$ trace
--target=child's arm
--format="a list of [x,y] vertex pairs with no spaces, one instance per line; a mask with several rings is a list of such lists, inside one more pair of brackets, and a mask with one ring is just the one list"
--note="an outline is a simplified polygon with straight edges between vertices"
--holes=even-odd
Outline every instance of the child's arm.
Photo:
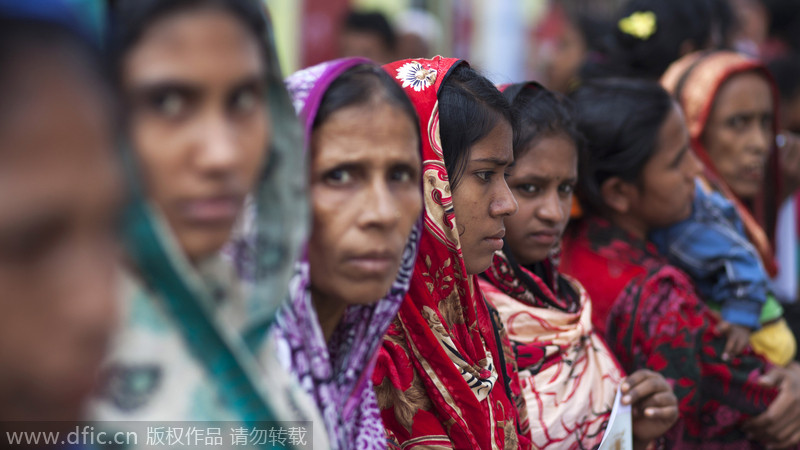
[[767,295],[768,278],[757,253],[737,225],[738,216],[727,201],[719,196],[706,193],[701,189],[697,189],[692,216],[683,222],[658,231],[659,246],[671,262],[689,274],[702,298],[719,308],[724,321],[753,330],[760,329],[759,317]]
[[717,327],[717,331],[727,336],[727,340],[723,352],[721,356],[724,361],[728,361],[731,357],[739,355],[747,346],[750,341],[751,330],[748,328],[740,325],[732,324],[729,322],[721,321]]

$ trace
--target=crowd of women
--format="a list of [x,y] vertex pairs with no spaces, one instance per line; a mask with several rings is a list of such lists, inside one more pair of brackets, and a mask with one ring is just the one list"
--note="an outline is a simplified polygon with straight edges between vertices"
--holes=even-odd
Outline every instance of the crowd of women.
[[0,1],[0,286],[0,419],[4,422],[86,420],[109,424],[136,421],[312,421],[314,448],[595,448],[603,438],[617,391],[632,408],[634,448],[788,448],[800,443],[800,365],[792,361],[796,345],[768,283],[777,273],[766,217],[784,192],[763,192],[775,162],[777,98],[770,74],[761,63],[729,51],[690,53],[673,64],[659,82],[616,78],[585,81],[567,98],[531,81],[497,87],[463,60],[442,57],[403,60],[381,66],[360,57],[329,61],[281,79],[268,16],[261,0],[120,0],[114,3],[103,48],[60,0]]

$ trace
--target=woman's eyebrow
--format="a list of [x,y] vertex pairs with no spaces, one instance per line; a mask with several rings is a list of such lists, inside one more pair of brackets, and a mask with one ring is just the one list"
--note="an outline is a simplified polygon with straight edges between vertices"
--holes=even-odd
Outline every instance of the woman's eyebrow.
[[173,80],[162,80],[164,81],[143,82],[133,87],[134,94],[138,96],[147,96],[169,92],[174,92],[189,97],[198,97],[202,94],[203,90],[201,86],[183,81]]
[[471,162],[476,163],[487,163],[492,164],[498,166],[503,166],[512,164],[513,160],[503,158],[491,157],[483,158],[472,159]]

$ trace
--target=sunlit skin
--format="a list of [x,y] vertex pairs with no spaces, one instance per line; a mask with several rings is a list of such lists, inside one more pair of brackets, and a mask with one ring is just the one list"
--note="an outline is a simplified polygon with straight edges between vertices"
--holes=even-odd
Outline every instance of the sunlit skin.
[[122,199],[119,169],[114,158],[110,101],[102,95],[95,78],[71,54],[39,49],[27,51],[24,60],[4,72],[4,83],[13,85],[13,91],[4,90],[4,104],[0,109],[0,291],[0,420],[59,421],[82,419],[83,404],[97,383],[97,374],[116,320],[115,300],[119,249],[114,237],[114,226]]
[[577,150],[573,141],[563,134],[554,134],[535,139],[516,161],[510,172],[508,184],[519,206],[518,213],[505,219],[506,229],[506,240],[518,262],[524,265],[528,265],[545,260],[555,245],[559,241],[568,222],[571,209],[573,193],[577,180]]
[[675,104],[658,132],[655,152],[644,166],[637,182],[628,182],[615,177],[606,180],[601,188],[606,203],[611,210],[614,222],[633,235],[644,240],[648,232],[654,228],[668,226],[690,217],[695,190],[695,178],[701,173],[702,167],[698,159],[690,149],[688,132],[680,109]]
[[415,123],[403,110],[382,98],[376,102],[342,108],[329,116],[313,133],[311,145],[311,164],[310,193],[313,217],[313,226],[308,249],[313,303],[326,339],[330,337],[348,305],[374,303],[385,296],[396,278],[407,239],[422,210],[422,196],[420,188],[421,164]]
[[716,96],[702,140],[709,156],[719,174],[727,183],[736,195],[744,199],[753,199],[759,192],[764,183],[765,167],[768,155],[775,141],[773,126],[774,116],[774,107],[771,89],[765,78],[756,72],[747,72],[735,75],[724,83]]
[[215,255],[227,241],[243,206],[245,196],[253,189],[268,156],[267,144],[271,134],[269,114],[264,100],[266,66],[256,37],[235,17],[227,12],[209,7],[165,16],[149,26],[124,59],[124,88],[130,107],[130,129],[134,147],[141,165],[149,197],[161,211],[187,257],[193,262]]
[[465,267],[468,274],[479,274],[490,266],[493,253],[502,248],[505,235],[504,219],[517,212],[517,203],[506,182],[506,177],[509,167],[513,162],[512,140],[513,136],[511,126],[505,121],[501,120],[488,134],[469,149],[469,159],[463,174],[453,191],[453,202]]

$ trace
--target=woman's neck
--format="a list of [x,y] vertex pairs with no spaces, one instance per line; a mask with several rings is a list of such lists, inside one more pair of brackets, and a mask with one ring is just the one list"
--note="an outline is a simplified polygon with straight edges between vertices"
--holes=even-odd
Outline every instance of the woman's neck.
[[620,228],[632,236],[641,240],[646,240],[649,230],[645,223],[638,218],[630,215],[631,214],[611,213],[609,219],[611,223]]
[[311,292],[311,296],[312,304],[316,312],[317,318],[325,340],[328,343],[344,315],[347,305],[339,300],[318,291],[312,287]]

